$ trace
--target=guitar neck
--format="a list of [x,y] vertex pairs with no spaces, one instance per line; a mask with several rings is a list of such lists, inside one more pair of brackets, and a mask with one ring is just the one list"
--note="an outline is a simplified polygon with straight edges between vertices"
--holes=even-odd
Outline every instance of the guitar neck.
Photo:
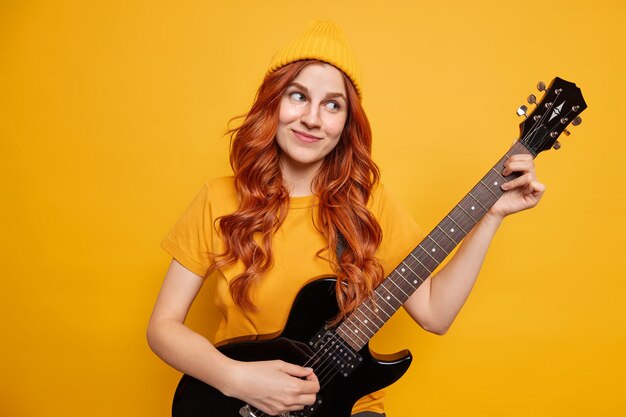
[[515,173],[505,177],[501,174],[504,168],[504,163],[510,156],[518,154],[533,154],[518,140],[472,189],[417,246],[381,283],[374,291],[372,295],[363,301],[336,329],[337,334],[356,351],[360,350],[383,325],[433,272],[487,212],[503,193],[500,187],[505,182],[516,177]]

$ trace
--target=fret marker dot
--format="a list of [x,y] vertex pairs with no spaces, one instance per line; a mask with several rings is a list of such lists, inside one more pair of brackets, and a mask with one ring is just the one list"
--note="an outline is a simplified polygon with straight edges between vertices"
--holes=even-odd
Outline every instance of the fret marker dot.
[[434,248],[431,249],[432,252],[436,252],[436,249]]
[[358,333],[360,331],[357,329],[355,329],[355,333]]
[[390,296],[387,296],[386,299],[389,300],[390,300]]
[[367,324],[368,322],[367,318],[366,320],[365,318],[364,323]]
[[455,230],[456,229],[452,228],[451,227],[450,232],[454,232]]
[[475,206],[471,206],[471,210],[475,210]]
[[376,309],[373,311],[378,312],[379,311],[378,308],[374,308]]
[[497,186],[498,184],[498,183],[496,180],[494,183],[494,186]]
[[413,282],[414,284],[418,284],[416,283],[419,281],[415,280]]
[[407,270],[404,268],[402,268],[401,271],[404,272]]

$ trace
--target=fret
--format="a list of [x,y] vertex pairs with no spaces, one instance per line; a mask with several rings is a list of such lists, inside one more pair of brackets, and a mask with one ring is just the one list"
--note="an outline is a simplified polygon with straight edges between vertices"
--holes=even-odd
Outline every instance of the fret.
[[447,217],[461,230],[462,230],[464,234],[465,236],[468,232],[463,229],[457,222],[448,215]]
[[365,345],[365,342],[362,346],[358,341],[355,341],[350,335],[348,326],[344,326],[342,323],[342,325],[338,327],[337,332],[338,335],[346,342],[352,347],[356,350],[360,350],[361,347]]
[[477,203],[478,203],[485,212],[488,210],[481,202],[478,198],[477,198],[470,192],[468,195]]
[[[501,188],[502,182],[518,177],[517,173],[505,177],[501,174],[505,160],[510,157],[507,152],[420,243],[404,259],[379,285],[337,328],[337,334],[356,350],[362,348],[370,339],[433,272],[463,239],[504,192]],[[509,149],[510,154],[530,153],[519,141]]]
[[[370,297],[364,301],[363,305],[367,307],[370,312],[380,319],[384,322],[392,316],[389,315],[385,313],[387,312],[383,311],[383,313],[387,316],[385,320],[382,320],[383,319],[378,316],[378,312],[381,310],[377,307],[377,305],[373,299],[373,298]],[[367,301],[372,303],[371,307],[367,305]]]
[[446,216],[438,225],[440,229],[442,229],[454,244],[453,248],[454,247],[459,244],[462,239],[465,235],[455,223],[450,218]]
[[[404,291],[402,287],[396,284],[395,280],[391,279],[390,282],[399,289],[406,298],[405,299],[405,300],[408,299],[409,295]],[[408,285],[408,281],[405,280],[405,281]],[[405,278],[400,275],[403,279],[404,281],[404,279]]]
[[[501,185],[508,179],[498,174],[495,175],[491,172],[489,172],[478,185],[481,185],[486,188],[488,192],[492,195],[491,200],[495,201],[499,196],[503,194],[503,190],[501,189]],[[512,178],[516,176],[512,176]]]
[[428,253],[429,257],[430,257],[438,264],[444,260],[448,254],[445,250],[438,250],[437,247],[441,248],[436,243],[434,239],[429,235],[424,239],[423,244],[428,239],[431,241],[435,242],[435,245],[428,245],[428,250],[420,245],[421,248]]
[[378,309],[378,310],[383,312],[389,317],[391,317],[395,312],[396,311],[391,304],[388,303],[382,295],[378,294],[375,293],[377,298],[378,298],[378,307],[374,310]]
[[[375,293],[387,306],[391,307],[391,314],[389,314],[390,313],[386,311],[386,313],[390,316],[394,313],[396,309],[389,301],[391,301],[391,297],[388,291],[386,296],[379,292],[375,292]],[[385,309],[384,304],[380,305],[383,310]],[[377,287],[380,288],[382,287]]]
[[[472,217],[470,213],[463,208],[462,205],[458,204],[457,207],[458,207],[471,219],[476,223],[478,221]],[[474,205],[473,207],[475,207]]]
[[359,318],[356,314],[351,317],[354,318],[358,321],[358,326],[362,329],[362,333],[366,333],[365,330],[370,333],[370,338],[379,328],[375,329],[377,330],[372,330],[368,325],[369,321],[367,319],[363,320],[360,318]]
[[474,194],[469,194],[461,201],[460,205],[464,207],[466,211],[470,214],[476,224],[484,215],[487,211],[484,204],[488,204],[486,200],[483,204],[475,199],[482,194],[475,189]]
[[[355,310],[355,315],[359,320],[361,322],[366,326],[369,328],[371,323],[375,328],[373,332],[374,334],[377,330],[381,329],[380,328],[385,322],[376,316],[375,317],[379,319],[381,323],[381,326],[378,325],[368,316],[359,308],[359,309]],[[357,317],[359,313],[363,317]]]
[[[447,239],[449,243],[445,246],[450,248],[447,251],[448,253],[459,243],[453,239],[445,230],[442,226],[442,221],[441,223],[436,226],[436,227]],[[437,239],[442,245],[441,239]]]
[[[415,258],[419,260],[420,265],[425,265],[426,267],[420,275],[426,277],[431,275],[434,271],[438,265],[438,262],[431,257],[418,245],[412,252]],[[416,267],[419,265],[415,265]]]
[[384,281],[381,285],[381,288],[384,288],[387,293],[387,295],[385,298],[389,301],[391,301],[390,296],[400,304],[402,304],[403,301],[396,296],[393,289],[394,288],[390,289],[386,285],[391,282],[393,285],[393,279],[389,279]]
[[[502,172],[497,171],[494,166],[494,168],[491,169],[491,171],[495,172],[499,178],[502,178],[500,179],[505,180],[505,177],[500,173]],[[499,184],[494,184],[497,185]]]
[[[410,279],[408,279],[396,268],[390,275],[390,276],[394,274],[399,275],[402,279],[404,281],[405,285],[409,285],[410,288],[414,290],[415,289],[411,283]],[[395,283],[395,280],[392,280],[394,284],[395,285],[399,287],[404,293],[404,290],[402,290],[402,287]],[[406,268],[404,268],[404,271],[406,271]]]
[[462,211],[460,208],[459,210],[458,205],[450,213],[450,217],[454,219],[457,224],[462,227],[463,230],[468,232],[477,223],[472,217]]
[[413,253],[412,251],[409,255],[415,259],[428,273],[429,275],[432,274],[432,271],[427,268]]
[[[360,344],[365,345],[367,342],[371,337],[372,336],[368,337],[366,335],[360,334],[359,333],[359,328],[353,326],[352,328],[352,332]],[[362,335],[363,337],[363,338],[361,337]]]
[[490,192],[492,193],[494,197],[496,197],[497,200],[499,197],[498,195],[493,192],[489,186],[487,186],[481,179],[480,184],[481,184]]
[[[364,302],[364,303],[355,310],[355,314],[359,313],[372,323],[378,330],[384,325],[386,321],[373,312]],[[365,310],[366,308],[369,312],[369,314]]]
[[[439,263],[436,258],[433,257],[428,250],[424,249],[421,245],[421,244],[417,246],[432,259],[436,262]],[[434,268],[433,269],[434,271]]]
[[[355,341],[357,341],[354,339],[358,339],[358,342],[363,342],[363,344],[367,343],[367,340],[369,339],[362,339],[359,334],[359,331],[358,326],[355,325],[353,321],[351,326],[347,328],[354,337],[352,340]],[[350,320],[350,319],[351,318],[347,319]]]
[[[424,281],[420,276],[420,275],[415,272],[409,265],[404,262],[402,262],[401,265],[403,265],[410,270],[413,274],[417,278],[422,282]],[[418,283],[414,280],[413,279],[413,284],[415,285]],[[402,271],[402,268],[401,269]]]
[[[450,253],[444,249],[439,243],[438,241],[431,236],[433,234],[431,233],[432,234],[426,237],[429,238],[441,251],[445,253],[446,256]],[[431,250],[432,252],[432,249]]]

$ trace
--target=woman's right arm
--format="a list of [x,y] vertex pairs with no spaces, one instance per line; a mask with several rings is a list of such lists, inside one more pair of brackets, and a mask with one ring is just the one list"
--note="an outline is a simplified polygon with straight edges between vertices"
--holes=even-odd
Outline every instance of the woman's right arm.
[[299,410],[315,401],[315,393],[320,390],[317,378],[311,369],[280,361],[241,362],[228,358],[219,351],[205,338],[185,326],[184,322],[189,310],[203,283],[203,278],[190,271],[174,259],[172,260],[156,302],[147,328],[147,337],[150,348],[169,365],[214,387],[226,395],[238,398],[267,413],[278,414],[282,412]]

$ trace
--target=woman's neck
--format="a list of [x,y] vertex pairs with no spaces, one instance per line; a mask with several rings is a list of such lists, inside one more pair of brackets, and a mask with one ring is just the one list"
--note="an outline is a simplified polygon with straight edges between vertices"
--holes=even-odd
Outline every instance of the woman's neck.
[[299,167],[292,164],[281,163],[281,170],[283,182],[291,197],[295,197],[308,196],[314,194],[312,187],[312,183],[321,165],[321,161],[320,164],[303,166]]
[[311,186],[312,182],[312,178],[308,178],[307,176],[301,177],[283,173],[283,182],[289,193],[290,197],[298,197],[312,195],[313,193]]

